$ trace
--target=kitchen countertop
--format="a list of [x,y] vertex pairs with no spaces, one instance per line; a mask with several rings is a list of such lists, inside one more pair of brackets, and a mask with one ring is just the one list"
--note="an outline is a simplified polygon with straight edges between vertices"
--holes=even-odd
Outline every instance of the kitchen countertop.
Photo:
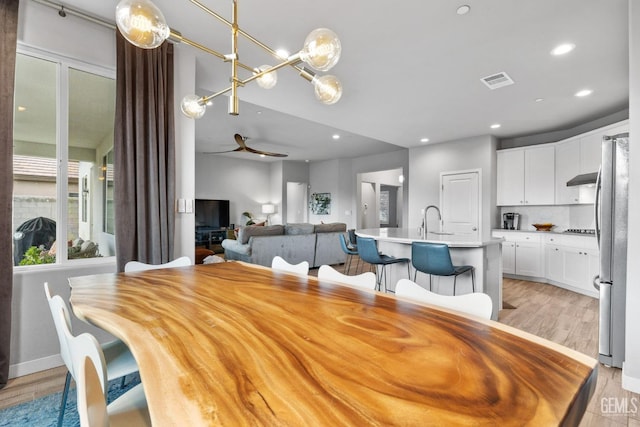
[[428,239],[422,238],[417,229],[399,228],[372,228],[368,229],[355,230],[357,235],[363,237],[368,237],[380,240],[409,244],[413,242],[421,242],[442,243],[454,248],[477,248],[500,243],[504,239],[498,238],[492,238],[481,240],[469,240],[469,236],[464,235],[428,233]]
[[575,236],[579,236],[595,238],[595,234],[582,233],[578,233],[559,231],[538,231],[534,229],[532,230],[521,230],[499,229],[493,229],[492,232],[496,232],[519,233],[525,233],[548,234],[564,235]]

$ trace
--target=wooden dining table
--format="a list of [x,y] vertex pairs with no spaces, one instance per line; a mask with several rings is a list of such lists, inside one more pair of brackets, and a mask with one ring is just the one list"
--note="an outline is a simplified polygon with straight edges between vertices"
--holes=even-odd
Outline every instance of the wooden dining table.
[[415,426],[434,425],[523,426],[578,425],[594,390],[597,374],[597,361],[585,355],[499,323],[468,316],[384,294],[311,277],[294,275],[240,262],[212,264],[132,273],[105,274],[70,278],[72,309],[77,316],[115,335],[129,346],[139,365],[153,426]]

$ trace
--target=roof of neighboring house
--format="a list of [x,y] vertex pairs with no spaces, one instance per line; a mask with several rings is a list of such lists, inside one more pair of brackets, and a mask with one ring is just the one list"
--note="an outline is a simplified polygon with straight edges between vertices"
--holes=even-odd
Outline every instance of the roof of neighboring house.
[[[13,172],[14,176],[27,177],[55,178],[57,175],[57,162],[55,158],[38,157],[34,156],[14,155],[13,158]],[[68,161],[68,179],[78,179],[79,169],[79,162],[75,161]]]

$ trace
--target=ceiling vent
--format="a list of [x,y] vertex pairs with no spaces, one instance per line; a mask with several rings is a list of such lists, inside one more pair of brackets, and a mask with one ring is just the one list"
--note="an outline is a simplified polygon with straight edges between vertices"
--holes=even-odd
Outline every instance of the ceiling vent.
[[489,89],[496,89],[501,87],[511,85],[515,82],[504,72],[500,72],[480,79]]

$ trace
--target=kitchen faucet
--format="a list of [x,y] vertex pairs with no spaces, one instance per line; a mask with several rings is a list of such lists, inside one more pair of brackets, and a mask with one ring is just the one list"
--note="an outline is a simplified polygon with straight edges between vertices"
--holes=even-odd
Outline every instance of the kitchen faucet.
[[442,220],[441,213],[438,207],[434,205],[429,205],[424,209],[423,222],[423,239],[427,239],[427,216],[428,210],[432,208],[436,210],[438,214],[439,220]]

